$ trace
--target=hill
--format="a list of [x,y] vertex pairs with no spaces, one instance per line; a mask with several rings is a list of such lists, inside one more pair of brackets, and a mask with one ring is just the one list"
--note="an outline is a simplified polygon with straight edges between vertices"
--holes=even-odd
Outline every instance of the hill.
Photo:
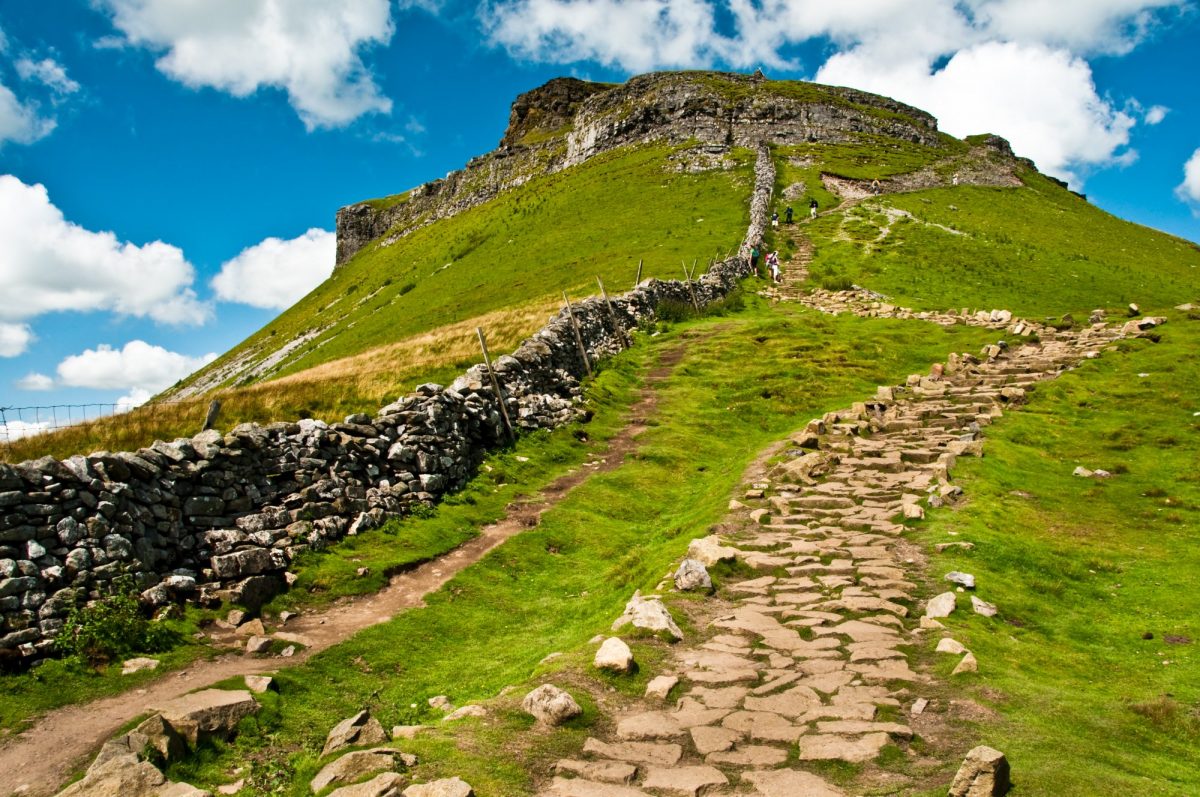
[[[248,427],[146,452],[0,470],[5,515],[6,639],[31,630],[36,602],[80,572],[46,565],[76,543],[111,569],[135,554],[118,532],[127,521],[148,528],[198,515],[199,566],[172,575],[201,583],[250,550],[265,552],[260,577],[287,572],[294,588],[265,603],[230,589],[201,591],[209,605],[170,620],[176,636],[162,668],[231,674],[203,657],[269,636],[261,652],[218,664],[275,673],[276,687],[229,740],[212,738],[165,767],[169,778],[244,795],[322,793],[309,784],[341,753],[323,749],[333,724],[365,709],[397,735],[369,742],[413,755],[383,786],[462,777],[483,795],[584,795],[606,776],[625,794],[700,793],[709,786],[759,793],[944,795],[967,751],[982,742],[1007,753],[1020,792],[1085,796],[1112,790],[1176,797],[1200,790],[1200,664],[1192,589],[1200,524],[1197,284],[1200,248],[1114,217],[1041,174],[994,135],[953,140],[926,113],[851,90],[707,72],[637,77],[621,86],[560,80],[517,98],[501,147],[441,181],[340,212],[339,266],[328,282],[170,395],[226,398],[232,422],[294,410],[336,422]],[[173,681],[57,662],[7,677],[3,726],[14,729],[59,704]],[[748,263],[729,254],[771,209],[798,215],[763,235],[782,254],[783,283],[748,276],[728,298],[697,309],[683,283],[644,282],[638,299],[617,297],[643,265],[643,277],[674,279],[693,263],[719,262],[699,289],[714,300]],[[509,444],[490,404],[470,335],[478,324],[508,348],[542,330],[498,366],[529,412],[524,434]],[[581,303],[598,361],[585,377],[564,317],[542,325],[564,292],[591,295],[599,275],[633,336],[628,348],[599,300]],[[533,722],[520,697],[546,683],[566,689],[581,711],[561,726]],[[596,636],[623,638],[637,667],[613,673],[594,668]],[[685,556],[705,560],[713,591],[676,589],[675,571]],[[613,623],[629,613],[672,618],[656,630]],[[375,410],[428,377],[451,383]],[[153,472],[173,450],[184,462],[173,482]],[[105,703],[113,732],[140,713],[132,698],[125,714]],[[760,189],[768,164],[776,174],[769,208]],[[535,363],[547,385],[513,376]],[[79,497],[103,489],[104,515]],[[949,595],[955,611],[921,617]],[[42,527],[65,510],[81,522]],[[258,619],[228,615],[237,600]]]

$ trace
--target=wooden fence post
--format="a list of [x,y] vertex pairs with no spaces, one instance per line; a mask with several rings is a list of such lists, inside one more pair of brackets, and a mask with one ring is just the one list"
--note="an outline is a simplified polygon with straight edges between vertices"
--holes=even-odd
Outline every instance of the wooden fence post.
[[683,271],[685,276],[685,280],[691,299],[694,309],[698,314],[700,311],[699,305],[692,285],[686,264],[686,262],[683,262]]
[[580,328],[574,315],[572,305],[565,291],[563,291],[563,296],[571,325],[573,330],[578,349],[584,363],[587,376],[592,376],[592,371],[589,358],[583,340]]
[[500,411],[501,415],[510,444],[516,444],[515,434],[508,414],[504,397],[492,366],[483,331],[480,327],[475,329],[480,343],[487,371]]
[[613,324],[615,333],[616,331],[621,339],[624,347],[628,348],[632,343],[624,327],[620,324],[613,305],[598,274],[596,278],[601,292],[602,297],[607,307],[608,314]]
[[640,284],[643,270],[643,260],[639,259],[637,274],[634,285],[635,288]]

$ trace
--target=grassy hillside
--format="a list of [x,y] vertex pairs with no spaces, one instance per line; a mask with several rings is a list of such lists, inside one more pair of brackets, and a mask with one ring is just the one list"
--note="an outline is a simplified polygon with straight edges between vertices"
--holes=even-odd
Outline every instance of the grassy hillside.
[[[995,713],[965,733],[1008,753],[1022,793],[1089,796],[1114,791],[1140,795],[1191,795],[1200,793],[1200,622],[1197,613],[1195,575],[1200,568],[1200,409],[1200,321],[1177,312],[1164,330],[1159,345],[1133,341],[1051,384],[1039,386],[1029,405],[988,431],[985,458],[962,463],[957,474],[970,500],[963,509],[936,512],[920,537],[930,545],[952,539],[974,542],[973,552],[934,555],[932,577],[957,569],[977,575],[980,595],[1001,608],[993,620],[961,612],[946,620],[951,634],[978,655],[981,672],[969,678],[968,693]],[[1073,477],[1075,466],[1111,471],[1113,477],[1101,480]],[[954,663],[941,656],[940,671],[945,676]],[[962,697],[961,684],[949,697]]]
[[259,357],[305,335],[312,336],[265,376],[277,378],[486,313],[556,298],[562,291],[591,296],[598,274],[615,293],[632,285],[640,258],[645,260],[644,277],[677,277],[681,260],[706,259],[735,246],[748,219],[751,152],[735,151],[731,169],[682,174],[671,169],[668,147],[650,147],[609,153],[557,174],[538,177],[472,210],[425,227],[388,246],[365,248],[305,298],[201,373],[213,371],[245,355]]
[[923,309],[954,307],[1002,307],[1030,316],[1086,315],[1093,308],[1120,309],[1132,301],[1146,310],[1160,310],[1196,298],[1200,277],[1200,246],[1117,218],[1036,174],[1025,173],[1023,188],[951,187],[871,198],[841,213],[823,217],[807,229],[817,247],[811,273],[817,281],[831,287],[853,283],[871,287],[908,306]]

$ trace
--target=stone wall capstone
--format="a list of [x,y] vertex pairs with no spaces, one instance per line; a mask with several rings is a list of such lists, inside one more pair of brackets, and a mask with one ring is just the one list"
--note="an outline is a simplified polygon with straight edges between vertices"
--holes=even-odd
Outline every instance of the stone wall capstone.
[[[71,607],[104,596],[119,575],[130,574],[151,607],[188,599],[207,604],[223,599],[257,607],[290,583],[289,565],[298,554],[377,526],[419,504],[429,505],[468,482],[487,453],[504,444],[507,436],[485,367],[477,364],[445,387],[428,383],[371,416],[358,413],[332,425],[318,420],[240,425],[223,434],[215,430],[129,452],[98,452],[61,461],[48,457],[15,465],[0,463],[0,651],[29,660],[48,655]],[[515,350],[493,362],[508,414],[518,431],[556,428],[576,418],[584,367],[565,309]],[[663,301],[691,302],[686,282],[650,279],[612,300],[619,327],[614,326],[604,302],[592,296],[573,306],[588,356],[594,361],[624,349],[626,330],[653,316]],[[725,297],[751,269],[742,253],[715,264],[692,285],[698,302],[705,305]],[[758,240],[764,231],[775,172],[767,147],[759,148],[747,241]]]

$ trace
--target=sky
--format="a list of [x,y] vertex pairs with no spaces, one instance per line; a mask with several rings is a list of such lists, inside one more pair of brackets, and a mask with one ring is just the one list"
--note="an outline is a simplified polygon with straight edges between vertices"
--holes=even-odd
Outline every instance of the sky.
[[1116,215],[1200,242],[1200,9],[1193,0],[496,0],[7,0],[0,4],[0,407],[142,401],[244,339],[328,276],[334,266],[334,213],[345,204],[399,192],[444,175],[497,146],[514,96],[561,75],[616,82],[646,71],[683,68],[762,69],[771,78],[812,80],[885,94],[934,113],[942,129],[958,137],[990,131],[1010,139],[1016,151]]

